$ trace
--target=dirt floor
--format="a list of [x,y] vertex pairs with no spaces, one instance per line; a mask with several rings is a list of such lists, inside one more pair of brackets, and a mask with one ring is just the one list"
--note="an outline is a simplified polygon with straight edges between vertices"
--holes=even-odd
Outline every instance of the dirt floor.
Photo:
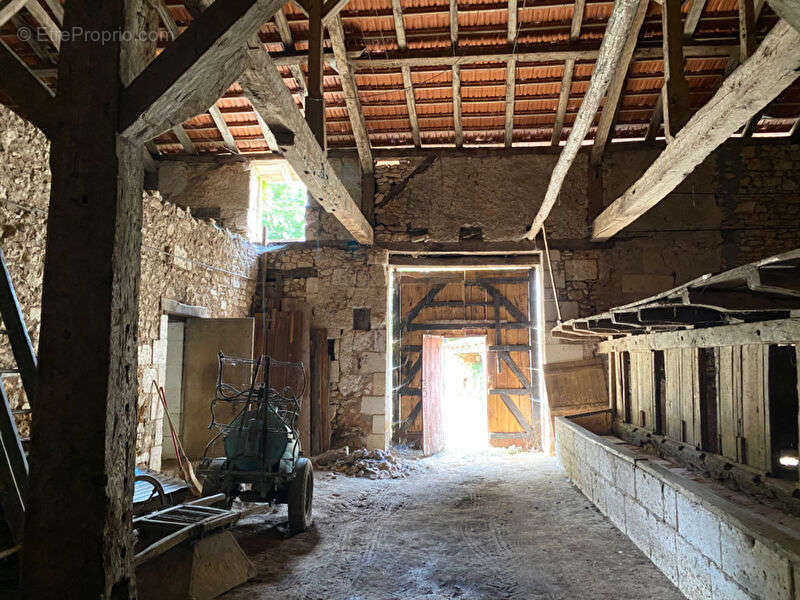
[[286,521],[285,507],[274,513],[242,520],[234,533],[259,570],[257,578],[223,596],[227,599],[263,598],[339,600],[540,599],[636,599],[669,600],[683,597],[649,560],[570,483],[554,459],[540,454],[495,452],[484,455],[431,457],[420,461],[424,468],[407,478],[396,480],[366,480],[317,472],[314,503],[315,525],[309,532],[285,539],[277,526]]

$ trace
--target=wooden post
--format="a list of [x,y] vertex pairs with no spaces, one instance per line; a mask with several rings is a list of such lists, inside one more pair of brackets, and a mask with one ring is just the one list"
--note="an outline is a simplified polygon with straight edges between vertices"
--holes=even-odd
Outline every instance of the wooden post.
[[[22,562],[22,596],[28,599],[135,598],[131,524],[137,405],[137,338],[143,179],[142,150],[117,134],[122,85],[129,84],[142,62],[153,56],[154,47],[135,41],[121,42],[118,35],[101,44],[77,36],[63,42],[59,59],[58,105],[64,121],[53,132],[50,161],[52,176],[43,289],[38,388],[32,426],[31,468]],[[103,32],[148,31],[156,28],[155,10],[142,0],[98,3],[74,0],[66,4],[64,28]]]
[[308,67],[308,96],[306,102],[306,120],[322,150],[326,150],[325,111],[323,89],[323,74],[324,70],[323,51],[323,29],[322,22],[323,0],[310,0],[309,30]]
[[684,61],[682,45],[681,0],[664,0],[662,7],[662,19],[664,62],[664,83],[662,105],[665,131],[665,135],[668,142],[672,140],[679,130],[685,125],[689,118],[689,88],[684,72]]

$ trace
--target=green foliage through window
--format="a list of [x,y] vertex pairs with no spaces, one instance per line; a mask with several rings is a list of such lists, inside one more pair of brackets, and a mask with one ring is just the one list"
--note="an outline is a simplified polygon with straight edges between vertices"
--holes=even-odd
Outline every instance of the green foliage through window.
[[261,178],[260,182],[262,221],[263,226],[266,230],[266,241],[305,241],[305,216],[307,197],[306,187],[300,183],[274,183]]

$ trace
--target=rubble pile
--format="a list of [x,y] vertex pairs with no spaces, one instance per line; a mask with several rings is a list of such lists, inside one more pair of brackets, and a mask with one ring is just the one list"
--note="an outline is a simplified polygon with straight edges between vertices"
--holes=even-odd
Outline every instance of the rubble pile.
[[329,451],[312,458],[312,463],[315,469],[322,471],[331,471],[353,477],[362,477],[371,479],[404,478],[420,468],[415,462],[404,459],[390,451],[359,449],[350,452],[348,447],[346,447]]

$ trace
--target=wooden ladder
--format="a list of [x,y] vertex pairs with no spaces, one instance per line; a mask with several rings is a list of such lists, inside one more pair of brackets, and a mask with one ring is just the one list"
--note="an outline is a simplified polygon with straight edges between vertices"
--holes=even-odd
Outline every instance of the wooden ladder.
[[[11,374],[19,374],[29,403],[32,407],[34,401],[37,376],[37,361],[2,250],[0,250],[0,313],[5,329],[0,332],[8,337],[18,369],[0,370],[0,506],[9,528],[14,545],[19,546],[22,542],[25,507],[24,501],[28,478],[28,464],[13,414],[20,411],[12,411],[3,382],[3,376]],[[0,555],[5,554],[4,549],[0,548]]]

